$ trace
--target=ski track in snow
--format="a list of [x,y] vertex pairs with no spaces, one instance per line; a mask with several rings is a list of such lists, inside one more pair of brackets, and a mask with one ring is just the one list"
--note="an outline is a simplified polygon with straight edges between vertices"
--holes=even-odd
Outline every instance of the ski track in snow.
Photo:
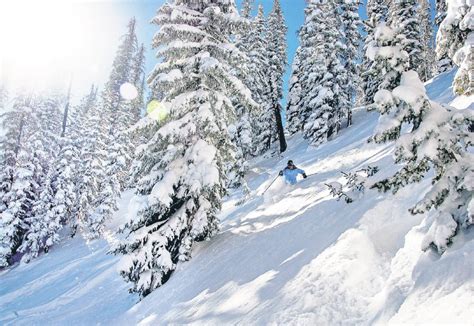
[[[109,246],[105,239],[86,243],[80,239],[70,239],[29,264],[21,264],[0,272],[0,325],[130,325],[185,324],[218,325],[228,324],[253,325],[353,325],[445,322],[473,325],[474,261],[474,232],[468,231],[457,237],[454,244],[442,257],[430,252],[420,252],[424,216],[411,216],[407,211],[423,194],[430,180],[404,188],[396,196],[367,189],[365,194],[350,204],[333,199],[324,183],[344,181],[341,171],[355,171],[368,165],[377,165],[382,169],[373,179],[379,179],[394,172],[391,145],[368,144],[366,140],[374,131],[378,114],[355,111],[353,126],[342,131],[338,137],[315,149],[297,136],[289,140],[289,151],[282,157],[255,159],[247,177],[252,196],[241,206],[234,205],[242,198],[238,189],[225,200],[220,216],[222,223],[221,231],[212,241],[197,244],[191,261],[181,264],[168,282],[137,304],[138,297],[127,292],[127,286],[115,270],[119,258],[107,253]],[[308,174],[317,173],[293,187],[284,185],[279,178],[264,196],[260,195],[290,158]],[[427,87],[430,97],[448,103],[453,100],[449,86],[453,72],[434,79]],[[124,219],[132,196],[131,191],[124,193],[116,219],[108,226],[112,233]]]

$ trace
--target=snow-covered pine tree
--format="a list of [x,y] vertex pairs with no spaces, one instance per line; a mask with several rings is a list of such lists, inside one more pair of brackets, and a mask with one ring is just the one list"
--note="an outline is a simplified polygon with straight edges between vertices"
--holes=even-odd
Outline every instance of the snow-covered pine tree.
[[[434,170],[432,187],[422,200],[410,210],[412,214],[429,212],[426,228],[427,233],[424,242],[424,247],[434,246],[440,253],[444,251],[460,228],[465,228],[473,224],[474,218],[472,207],[474,171],[472,167],[472,147],[474,139],[467,127],[474,122],[474,116],[470,110],[460,111],[444,107],[429,101],[424,86],[417,73],[413,70],[407,71],[408,56],[401,46],[395,31],[381,23],[376,31],[376,46],[368,49],[369,56],[380,66],[385,68],[386,76],[390,76],[382,85],[380,90],[376,93],[374,106],[381,114],[374,140],[378,143],[396,139],[395,162],[404,164],[402,168],[392,176],[377,182],[372,186],[382,191],[392,190],[394,192],[408,184],[420,181],[427,176],[429,171]],[[402,136],[401,131],[403,126],[410,128]]]
[[[433,186],[427,194],[409,211],[413,214],[429,213],[426,228],[426,234],[422,245],[424,249],[431,247],[435,248],[439,253],[443,253],[452,242],[453,237],[461,231],[470,227],[474,224],[474,170],[473,166],[474,156],[472,150],[474,142],[473,132],[468,129],[474,124],[474,116],[472,110],[459,110],[434,104],[429,114],[423,121],[418,135],[413,135],[412,142],[415,146],[409,148],[413,154],[409,155],[409,167],[396,176],[402,179],[406,179],[402,172],[408,171],[417,164],[424,165],[427,160],[435,173],[433,180]],[[430,150],[436,148],[435,152]]]
[[62,132],[62,114],[60,110],[62,107],[67,106],[62,95],[58,94],[51,94],[37,100],[37,104],[35,108],[37,119],[38,117],[37,145],[30,149],[29,143],[22,146],[30,152],[36,152],[30,163],[36,164],[36,171],[37,197],[32,203],[32,210],[31,214],[25,221],[28,226],[21,246],[19,249],[23,255],[22,259],[27,262],[36,257],[42,252],[47,252],[50,247],[59,240],[58,232],[61,227],[61,219],[56,217],[56,213],[58,205],[55,200],[56,196],[62,192],[52,183],[57,183],[58,176],[58,158],[61,152],[61,143],[60,136]]
[[58,233],[62,226],[61,222],[55,213],[55,209],[53,203],[55,192],[51,184],[51,180],[53,180],[53,175],[48,173],[41,187],[40,193],[37,199],[32,206],[32,213],[28,220],[28,228],[25,233],[23,241],[19,249],[23,254],[22,261],[28,262],[43,252],[48,252],[50,247],[59,241],[59,235]]
[[[287,29],[279,1],[275,0],[273,4],[273,8],[266,21],[263,33],[264,36],[263,43],[265,47],[264,54],[256,64],[260,64],[258,70],[263,78],[260,84],[261,91],[258,92],[260,97],[261,108],[259,116],[257,119],[256,130],[257,137],[256,141],[257,145],[257,153],[263,153],[269,149],[274,141],[279,140],[280,152],[284,152],[287,146],[283,126],[280,101],[283,95],[283,77],[286,67],[286,33]],[[259,8],[259,12],[255,22],[259,31],[263,15],[263,8]]]
[[[8,104],[8,94],[5,88],[0,87],[0,129],[4,131],[0,135],[0,213],[5,209],[7,204],[4,200],[4,195],[10,191],[12,182],[12,178],[15,167],[16,158],[15,147],[15,143],[18,136],[16,135],[20,129],[20,121],[19,116],[11,112],[11,109]],[[11,123],[15,123],[12,126]]]
[[56,93],[51,93],[43,96],[37,100],[36,114],[39,120],[40,131],[42,135],[41,137],[44,147],[47,151],[47,156],[49,161],[47,165],[51,165],[51,160],[50,159],[55,157],[59,149],[59,139],[62,129],[63,108],[64,109],[66,98],[65,100],[64,94]]
[[252,22],[251,31],[248,36],[248,55],[250,63],[249,64],[249,74],[248,78],[251,83],[249,86],[253,97],[258,103],[263,104],[266,99],[267,85],[267,77],[265,73],[265,69],[268,65],[268,59],[266,55],[267,48],[265,32],[265,17],[263,5],[259,5],[256,16]]
[[375,30],[379,23],[386,22],[388,7],[385,0],[367,0],[367,20],[364,21],[364,25],[366,33],[366,36],[363,49],[364,55],[362,63],[361,80],[361,86],[364,99],[360,102],[364,104],[369,104],[373,103],[373,97],[378,90],[383,77],[376,68],[371,65],[375,63],[367,55],[367,51],[369,47],[372,47],[375,39]]
[[395,30],[399,39],[399,42],[403,49],[403,50],[407,52],[409,56],[409,69],[414,70],[418,72],[423,63],[422,34],[420,19],[417,8],[419,3],[415,0],[395,0],[390,3],[389,9],[388,22],[391,28]]
[[44,177],[43,165],[45,151],[41,142],[39,120],[36,114],[37,101],[32,95],[20,94],[15,98],[12,110],[4,115],[3,126],[6,131],[6,135],[2,142],[6,151],[3,157],[7,171],[6,177],[2,176],[2,182],[6,181],[10,184],[4,187],[8,190],[3,193],[2,203],[5,203],[3,210],[0,214],[0,267],[8,266],[16,260],[15,256],[23,240],[24,235],[28,231],[33,212],[33,206],[38,198],[40,190],[40,183]]
[[436,12],[434,21],[437,26],[439,27],[446,16],[447,11],[447,7],[446,0],[435,0],[435,6]]
[[[252,143],[245,147],[248,149],[243,152],[251,151],[252,155],[263,152],[269,149],[269,145],[268,141],[275,130],[273,116],[268,110],[268,84],[266,68],[268,65],[268,59],[266,55],[267,48],[265,34],[265,18],[263,6],[259,4],[257,15],[251,23],[251,28],[247,40],[248,44],[247,48],[248,66],[248,72],[246,78],[246,84],[252,94],[252,98],[259,104],[259,108],[250,110],[246,119],[242,125],[251,127],[240,128],[247,132],[241,136],[248,136],[248,130],[251,130]],[[267,125],[263,124],[265,121]]]
[[419,75],[422,81],[426,81],[432,78],[437,71],[436,62],[436,56],[435,51],[433,29],[432,27],[433,23],[431,17],[431,8],[429,0],[419,0],[418,14],[420,22],[421,36],[422,56],[423,60],[422,62],[422,66],[418,69]]
[[145,75],[145,47],[142,43],[138,49],[133,58],[131,66],[130,83],[134,85],[137,89],[138,96],[130,102],[129,117],[130,120],[126,123],[129,127],[136,123],[141,119],[144,110],[145,104],[144,94],[145,92],[145,85],[144,81]]
[[[231,186],[240,186],[247,168],[246,159],[255,154],[254,141],[254,131],[251,122],[255,112],[244,106],[237,97],[230,96],[235,108],[237,118],[233,124],[229,125],[229,132],[233,143],[236,147],[236,168],[231,168],[237,174],[229,176],[229,182]],[[235,46],[243,53],[242,61],[239,66],[234,67],[234,75],[241,80],[251,90],[253,98],[257,98],[258,94],[254,76],[256,72],[251,69],[252,62],[251,53],[253,39],[257,38],[254,23],[251,19],[253,1],[245,0],[242,6],[242,18],[244,18],[246,23],[241,25],[235,36]]]
[[[285,151],[287,147],[282,118],[282,109],[280,102],[283,96],[283,77],[286,69],[287,61],[287,43],[286,38],[287,28],[279,0],[274,0],[273,8],[267,19],[265,34],[266,42],[266,56],[268,60],[267,71],[267,81],[268,93],[267,97],[269,107],[264,107],[263,110],[271,110],[274,116],[275,128],[270,128],[270,130],[276,130],[277,135],[272,135],[272,138],[278,137],[280,153]],[[262,139],[262,144],[270,144],[273,139],[268,140]],[[270,125],[271,121],[265,121],[265,125]],[[267,113],[266,120],[269,120]]]
[[231,74],[235,58],[240,58],[235,47],[230,46],[231,32],[241,21],[232,0],[175,0],[164,4],[152,21],[161,27],[153,41],[153,46],[159,49],[158,55],[161,62],[155,68],[149,78],[149,84],[162,89],[171,111],[165,123],[146,145],[148,161],[142,163],[143,177],[137,185],[138,192],[147,198],[146,205],[140,213],[126,224],[124,232],[128,232],[126,239],[117,248],[115,252],[125,254],[121,267],[121,274],[128,281],[133,283],[132,291],[140,293],[141,297],[145,296],[168,280],[179,261],[190,259],[193,242],[205,240],[214,234],[218,228],[217,213],[221,205],[221,198],[225,192],[227,166],[233,162],[233,148],[227,130],[228,125],[236,116],[228,94],[239,94],[246,105],[257,105],[252,101],[250,91]]
[[395,193],[401,188],[411,183],[418,182],[428,176],[429,171],[434,170],[431,190],[409,211],[413,214],[428,213],[428,218],[425,227],[426,234],[423,244],[424,249],[432,246],[442,254],[459,230],[471,226],[474,222],[473,198],[474,190],[474,175],[472,147],[474,143],[473,133],[468,131],[468,127],[474,122],[474,115],[471,110],[457,110],[453,108],[445,107],[429,101],[424,86],[415,71],[403,72],[399,86],[390,91],[380,91],[376,96],[378,105],[385,107],[390,107],[389,112],[395,112],[389,120],[385,120],[378,128],[384,128],[388,132],[404,123],[413,125],[412,131],[399,137],[396,143],[395,162],[405,164],[399,171],[392,176],[376,183],[373,187],[383,191],[391,190]]
[[[438,31],[442,22],[446,16],[447,11],[447,7],[446,0],[435,0],[436,12],[435,21]],[[447,50],[437,58],[436,66],[437,64],[437,73],[441,73],[451,69],[453,67],[453,63],[451,59],[448,55]]]
[[24,128],[26,116],[30,113],[31,96],[23,95],[15,97],[13,106],[6,108],[1,113],[0,121],[2,122],[1,128],[4,132],[0,140],[0,197],[0,267],[8,266],[11,262],[11,258],[15,253],[21,243],[25,228],[23,220],[23,216],[15,216],[12,210],[8,211],[15,196],[15,190],[13,189],[14,179],[17,170],[18,156],[20,149],[20,143]]
[[8,93],[7,89],[3,86],[0,86],[0,114],[6,112],[7,106],[8,97]]
[[458,70],[454,79],[453,86],[454,92],[459,95],[469,95],[474,93],[474,3],[465,0],[457,1],[448,0],[448,8],[446,16],[439,27],[437,35],[437,48],[436,48],[438,59],[442,59],[446,55],[450,57],[454,63],[458,66]]
[[293,58],[291,77],[290,76],[289,88],[288,101],[286,110],[287,124],[287,129],[290,135],[292,135],[296,133],[302,129],[302,122],[300,119],[300,115],[302,95],[302,86],[301,82],[303,74],[301,63],[302,48],[301,46],[297,48],[294,59]]
[[125,83],[130,81],[132,62],[137,51],[136,22],[135,18],[132,18],[127,25],[127,31],[123,36],[112,65],[112,69],[108,80],[102,93],[103,109],[111,116],[109,117],[111,125],[110,130],[114,129],[115,126],[120,124],[122,109],[120,106],[121,102],[120,87]]
[[418,8],[418,4],[417,0],[392,0],[389,9],[388,22],[391,28],[396,30],[397,36],[402,47],[409,55],[409,69],[417,71],[419,74],[423,66],[422,32],[420,26],[420,19],[417,8]]
[[132,68],[134,57],[137,52],[136,21],[133,17],[128,24],[126,33],[122,38],[121,44],[119,46],[113,63],[111,72],[102,94],[102,109],[100,112],[100,118],[106,122],[108,131],[101,138],[105,146],[103,148],[105,155],[103,162],[103,166],[105,173],[105,177],[100,179],[100,185],[97,206],[95,213],[89,216],[92,220],[87,223],[89,228],[88,237],[99,236],[105,222],[110,219],[117,207],[117,201],[129,178],[129,169],[131,165],[133,147],[130,143],[130,138],[126,132],[130,126],[130,122],[133,116],[129,104],[126,99],[122,99],[120,90],[121,86],[130,81]]
[[254,0],[244,0],[242,5],[241,12],[241,17],[245,19],[250,19],[253,8]]
[[352,123],[352,109],[355,103],[355,99],[359,85],[359,76],[360,48],[362,36],[360,32],[361,22],[358,11],[360,6],[359,0],[338,0],[338,17],[340,17],[341,26],[343,33],[343,37],[341,41],[343,47],[341,53],[343,63],[345,68],[346,82],[342,88],[342,103],[338,104],[346,111],[347,124],[349,127]]
[[303,130],[304,136],[309,139],[313,145],[319,145],[338,132],[341,125],[341,120],[345,114],[343,101],[346,97],[343,93],[343,84],[347,79],[343,62],[337,49],[341,49],[340,45],[341,34],[337,23],[335,2],[331,0],[314,0],[309,2],[306,11],[306,20],[300,31],[301,46],[308,55],[304,55],[301,65],[304,72],[302,83],[303,90],[300,121],[304,123]]
[[[132,127],[140,121],[145,111],[145,93],[146,89],[145,74],[145,48],[143,44],[141,44],[133,58],[131,70],[130,83],[136,87],[137,91],[137,97],[129,102],[125,102],[123,105],[128,107],[128,120],[125,124],[129,127],[125,132],[125,137],[129,137],[125,144],[130,147],[127,150],[131,160],[127,163],[127,172],[131,169],[135,155],[135,149],[140,144],[142,136],[140,129],[135,129]],[[131,178],[131,173],[129,173],[126,185],[128,187],[133,187],[133,178]]]
[[14,257],[17,253],[23,240],[25,234],[29,228],[28,222],[33,215],[33,204],[37,199],[38,185],[35,180],[36,166],[31,162],[31,156],[21,148],[17,158],[17,165],[13,177],[13,182],[10,190],[8,194],[8,206],[0,215],[0,267],[4,267],[10,265],[16,260]]
[[97,88],[93,85],[88,95],[83,98],[81,102],[74,110],[76,115],[74,119],[74,124],[72,128],[72,133],[78,141],[78,146],[79,150],[78,157],[76,189],[77,194],[75,206],[76,208],[75,218],[70,221],[71,235],[75,235],[77,230],[80,229],[86,238],[92,238],[96,237],[101,233],[105,216],[100,216],[96,210],[102,203],[101,190],[102,181],[107,177],[105,172],[104,163],[106,159],[105,142],[109,132],[107,121],[101,118],[101,107],[98,102]]
[[402,73],[408,70],[409,62],[408,64],[409,56],[400,44],[400,39],[397,35],[396,30],[391,28],[383,22],[377,26],[374,35],[375,39],[371,46],[367,49],[367,56],[373,61],[372,68],[375,71],[384,76],[379,86],[379,90],[374,96],[374,106],[381,115],[379,119],[379,124],[374,137],[375,142],[383,142],[399,138],[402,123],[409,121],[415,121],[416,119],[410,115],[410,108],[407,108],[404,103],[394,103],[390,102],[392,90],[399,86]]
[[61,140],[60,149],[57,157],[54,161],[54,164],[52,176],[52,184],[54,191],[54,196],[52,202],[53,211],[56,216],[55,219],[59,221],[63,224],[70,223],[71,220],[74,219],[77,211],[77,197],[78,193],[77,189],[78,179],[83,176],[77,174],[79,162],[79,150],[76,143],[70,137],[63,137]]
[[312,111],[309,105],[309,96],[313,91],[313,87],[315,87],[315,80],[323,78],[320,70],[321,62],[317,63],[321,59],[321,55],[315,51],[314,46],[316,42],[316,37],[320,31],[315,28],[320,27],[317,20],[319,18],[314,14],[319,11],[315,1],[309,1],[305,10],[305,20],[299,31],[300,46],[299,49],[299,56],[298,60],[300,65],[299,69],[301,72],[299,79],[300,87],[298,118],[300,124],[299,126],[295,125],[296,119],[294,112],[289,112],[292,116],[293,123],[291,123],[291,128],[298,129],[305,132],[305,125]]

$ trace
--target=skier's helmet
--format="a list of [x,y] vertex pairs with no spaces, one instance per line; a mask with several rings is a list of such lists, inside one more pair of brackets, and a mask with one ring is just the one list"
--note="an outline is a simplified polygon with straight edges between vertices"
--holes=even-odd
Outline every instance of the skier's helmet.
[[294,166],[294,164],[292,160],[289,160],[287,164],[289,166]]

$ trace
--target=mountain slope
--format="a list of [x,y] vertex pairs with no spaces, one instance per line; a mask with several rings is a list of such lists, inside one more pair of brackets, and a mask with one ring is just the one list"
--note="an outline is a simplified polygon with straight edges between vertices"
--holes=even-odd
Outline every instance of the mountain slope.
[[[6,324],[136,324],[149,325],[173,323],[218,324],[354,324],[414,322],[445,322],[472,323],[472,292],[474,285],[474,235],[472,230],[457,237],[453,246],[442,256],[420,250],[424,229],[423,216],[412,216],[406,210],[423,195],[429,180],[407,187],[395,196],[368,190],[350,204],[333,199],[324,183],[344,181],[341,171],[352,172],[370,165],[382,169],[373,178],[381,178],[394,172],[391,145],[368,144],[367,139],[372,133],[378,118],[376,113],[355,111],[353,127],[345,130],[335,139],[315,149],[298,137],[289,140],[289,151],[279,158],[259,158],[251,162],[251,170],[247,177],[252,194],[241,206],[236,206],[242,195],[239,190],[227,197],[221,215],[222,231],[209,242],[197,244],[191,261],[181,264],[168,282],[136,305],[137,297],[127,293],[127,286],[116,272],[119,258],[106,254],[109,245],[103,240],[86,244],[78,239],[70,240],[28,265],[22,264],[0,273],[0,324]],[[292,187],[284,185],[279,178],[264,196],[260,195],[285,165],[288,159],[293,159],[297,166],[314,175]],[[449,85],[453,75],[449,73],[437,78],[427,86],[431,97],[447,103],[451,101]],[[140,203],[139,197],[131,200],[131,193],[125,193],[116,219],[109,227],[113,232],[128,213],[133,215]]]

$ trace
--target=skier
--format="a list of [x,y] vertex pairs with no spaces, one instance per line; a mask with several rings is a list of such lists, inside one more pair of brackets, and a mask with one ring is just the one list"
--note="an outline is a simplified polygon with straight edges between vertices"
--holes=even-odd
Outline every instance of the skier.
[[297,176],[298,174],[302,174],[303,178],[307,177],[304,170],[300,169],[297,168],[294,164],[292,160],[289,160],[286,167],[282,170],[279,172],[279,176],[284,176],[285,178],[285,182],[291,185],[293,185],[297,183]]

